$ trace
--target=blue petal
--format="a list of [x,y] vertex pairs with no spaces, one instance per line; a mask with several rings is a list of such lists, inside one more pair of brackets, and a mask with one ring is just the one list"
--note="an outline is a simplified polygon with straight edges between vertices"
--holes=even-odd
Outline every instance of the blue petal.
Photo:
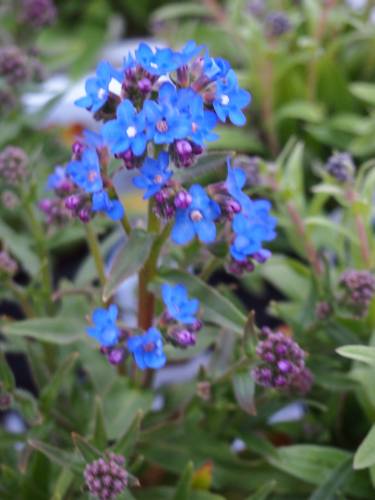
[[216,226],[214,222],[207,220],[203,220],[194,223],[195,228],[199,238],[203,243],[207,243],[207,244],[211,243],[215,240],[216,236]]
[[172,229],[171,237],[174,242],[178,244],[185,244],[192,240],[195,234],[194,229],[193,222],[189,219],[189,215],[187,211],[181,211],[177,210],[176,216],[175,223]]

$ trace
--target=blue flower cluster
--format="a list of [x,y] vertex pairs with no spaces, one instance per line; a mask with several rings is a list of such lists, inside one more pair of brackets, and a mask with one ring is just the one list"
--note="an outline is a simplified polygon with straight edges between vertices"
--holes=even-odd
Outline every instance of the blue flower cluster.
[[118,342],[120,335],[120,331],[116,324],[118,313],[118,309],[116,305],[113,304],[109,306],[108,310],[103,308],[98,308],[93,311],[92,318],[93,326],[87,328],[87,333],[101,344],[99,345],[106,347],[114,345]]
[[167,284],[163,284],[161,289],[162,293],[162,298],[165,305],[168,316],[183,324],[191,324],[195,323],[197,319],[196,317],[199,307],[199,302],[196,298],[190,299],[186,288],[184,285],[180,284],[173,286]]

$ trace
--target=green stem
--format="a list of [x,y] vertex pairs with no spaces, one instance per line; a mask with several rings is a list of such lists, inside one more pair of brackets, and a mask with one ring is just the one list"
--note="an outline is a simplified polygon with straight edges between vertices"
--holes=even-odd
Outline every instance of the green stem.
[[25,316],[30,318],[35,316],[35,313],[32,306],[27,299],[26,295],[21,287],[20,287],[10,279],[9,279],[7,283],[7,285],[12,292],[15,297],[18,301],[22,308],[25,315]]
[[101,254],[99,242],[96,234],[91,224],[89,222],[86,226],[86,232],[88,244],[92,257],[93,257],[98,274],[98,276],[101,286],[104,286],[106,281],[104,263]]
[[220,383],[220,384],[232,378],[233,375],[239,370],[243,368],[249,367],[254,361],[254,360],[248,357],[240,359],[238,362],[235,363],[222,374],[212,381],[212,384],[216,384]]
[[121,221],[121,223],[124,229],[125,233],[129,236],[132,230],[132,228],[128,218],[126,214],[124,214],[124,216]]

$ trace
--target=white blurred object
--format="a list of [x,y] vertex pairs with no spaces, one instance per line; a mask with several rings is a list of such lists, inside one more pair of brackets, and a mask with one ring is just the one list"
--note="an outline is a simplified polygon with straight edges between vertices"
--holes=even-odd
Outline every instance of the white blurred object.
[[237,454],[245,450],[246,450],[247,447],[244,441],[239,438],[235,438],[231,444],[230,449],[232,453]]
[[268,419],[268,423],[271,425],[287,422],[292,422],[301,420],[305,414],[305,405],[302,403],[297,401],[284,407],[275,413]]
[[347,5],[350,7],[354,10],[360,10],[364,9],[367,5],[367,0],[346,0]]

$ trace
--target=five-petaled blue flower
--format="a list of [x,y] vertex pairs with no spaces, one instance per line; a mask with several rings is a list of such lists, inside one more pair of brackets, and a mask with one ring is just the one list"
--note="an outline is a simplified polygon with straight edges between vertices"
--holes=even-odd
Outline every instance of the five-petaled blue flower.
[[141,43],[135,53],[135,58],[138,64],[139,64],[152,75],[163,75],[172,72],[178,67],[180,62],[178,54],[169,48],[157,48],[154,52],[150,46],[145,43]]
[[224,123],[228,117],[233,124],[237,126],[243,126],[246,122],[246,118],[241,110],[248,105],[251,99],[250,93],[240,88],[239,88],[236,75],[233,70],[229,70],[225,78],[221,79],[216,82],[216,91],[213,106],[218,118]]
[[225,185],[228,192],[241,206],[241,210],[244,212],[250,212],[252,204],[251,200],[242,190],[245,185],[246,181],[246,173],[242,169],[231,166],[230,157],[227,157],[227,167],[228,171],[227,178],[225,182]]
[[205,109],[202,97],[193,90],[191,89],[180,89],[177,94],[177,107],[186,117],[189,123],[190,130],[187,135],[193,142],[202,146],[203,146],[205,141],[215,141],[219,136],[211,131],[217,125],[217,118],[215,113]]
[[103,184],[100,172],[100,165],[98,156],[95,150],[85,149],[80,160],[72,160],[67,166],[66,171],[76,185],[88,193],[93,193],[99,191],[103,188]]
[[166,357],[163,351],[163,343],[161,333],[156,328],[150,327],[144,334],[137,336],[133,336],[128,339],[127,344],[128,350],[132,353],[138,367],[143,370],[149,368],[158,369],[165,365],[166,361]]
[[249,256],[261,250],[263,241],[270,241],[276,237],[275,229],[276,223],[276,219],[270,215],[271,204],[266,200],[252,201],[250,210],[245,213],[240,213],[235,216],[232,223],[232,228],[235,234],[230,250],[231,254],[236,260],[243,261]]
[[213,81],[226,76],[228,72],[231,68],[229,62],[222,58],[214,58],[209,56],[208,51],[204,58],[203,70],[206,77]]
[[120,73],[113,68],[107,61],[103,61],[98,64],[96,71],[96,77],[91,77],[86,80],[85,87],[86,95],[74,102],[77,106],[89,109],[94,113],[104,106],[108,98],[110,90],[110,84],[113,79],[116,83],[116,86],[120,86],[122,77]]
[[169,155],[165,152],[160,152],[156,160],[151,158],[147,157],[139,171],[140,175],[133,178],[133,184],[137,187],[145,190],[143,198],[148,199],[156,194],[168,181],[172,177],[172,172],[168,169],[169,161]]
[[173,241],[178,244],[184,244],[190,241],[196,234],[203,243],[212,243],[216,237],[216,227],[214,222],[219,216],[221,212],[218,204],[208,196],[204,189],[200,185],[196,184],[190,187],[189,192],[192,199],[191,204],[186,208],[180,208],[176,210],[175,224],[174,224],[171,235]]
[[125,100],[118,106],[116,114],[117,118],[109,121],[104,124],[102,128],[102,134],[106,142],[114,154],[126,151],[130,148],[134,155],[138,156],[142,155],[145,150],[147,141],[145,129],[145,117],[143,112],[138,113],[130,100]]
[[95,309],[92,314],[92,321],[94,326],[86,328],[86,330],[89,335],[99,342],[101,346],[107,347],[115,345],[118,341],[120,336],[120,331],[116,324],[118,309],[116,305],[112,304],[108,309],[100,308]]
[[143,110],[145,114],[147,122],[147,128],[149,137],[157,144],[171,144],[174,140],[184,138],[188,136],[191,128],[191,125],[187,116],[181,112],[177,105],[178,99],[178,94],[175,87],[170,82],[165,82],[159,89],[158,103],[152,100],[146,100],[144,104]]
[[196,298],[190,299],[186,288],[183,284],[178,284],[174,286],[166,284],[163,284],[161,288],[163,301],[167,309],[168,314],[177,321],[178,321],[184,324],[193,324],[196,320],[195,315],[199,308],[199,302]]
[[117,200],[112,200],[106,191],[102,190],[97,192],[92,195],[92,210],[106,213],[112,220],[120,220],[124,215],[124,210],[122,204]]

